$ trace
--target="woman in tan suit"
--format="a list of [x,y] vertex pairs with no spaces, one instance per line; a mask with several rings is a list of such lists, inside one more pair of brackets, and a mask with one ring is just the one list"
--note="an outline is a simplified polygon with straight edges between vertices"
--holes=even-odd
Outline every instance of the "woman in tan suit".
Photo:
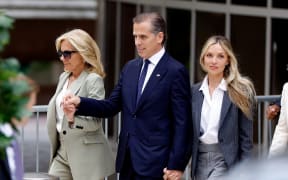
[[114,160],[111,149],[108,144],[103,132],[102,123],[101,119],[90,117],[76,116],[73,122],[67,122],[69,121],[65,116],[62,109],[62,100],[64,95],[69,92],[79,96],[99,99],[103,99],[105,94],[103,80],[105,73],[101,62],[99,49],[96,43],[86,31],[76,29],[63,34],[56,39],[56,48],[59,57],[64,66],[64,71],[60,76],[56,91],[54,95],[49,102],[47,116],[47,125],[48,133],[51,145],[51,152],[49,174],[57,176],[62,180],[96,180],[101,179],[114,173]]

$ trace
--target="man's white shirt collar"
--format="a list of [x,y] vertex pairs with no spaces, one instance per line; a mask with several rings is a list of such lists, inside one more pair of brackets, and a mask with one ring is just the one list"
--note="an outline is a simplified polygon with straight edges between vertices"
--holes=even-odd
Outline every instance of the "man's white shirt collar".
[[149,58],[148,58],[151,64],[152,63],[153,65],[157,65],[160,60],[164,54],[165,52],[165,48],[163,47],[162,49],[155,54]]

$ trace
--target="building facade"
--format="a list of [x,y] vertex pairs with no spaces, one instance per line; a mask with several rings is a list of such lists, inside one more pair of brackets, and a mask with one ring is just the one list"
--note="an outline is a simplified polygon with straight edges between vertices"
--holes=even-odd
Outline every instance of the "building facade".
[[[126,62],[136,56],[132,33],[132,18],[138,13],[148,11],[158,11],[166,18],[168,27],[168,40],[166,46],[167,50],[177,59],[187,66],[190,72],[191,83],[200,81],[203,77],[198,61],[201,48],[204,42],[209,36],[217,34],[224,35],[230,39],[239,60],[239,66],[242,73],[252,79],[259,95],[280,94],[283,85],[288,79],[288,67],[285,55],[286,50],[285,43],[288,39],[286,33],[288,29],[288,2],[281,0],[258,0],[254,1],[244,0],[125,0],[85,0],[81,1],[75,0],[44,0],[40,1],[34,0],[1,0],[0,5],[0,10],[4,12],[15,19],[14,27],[11,33],[11,41],[4,52],[4,56],[14,56],[18,58],[24,67],[33,64],[32,69],[34,75],[42,86],[43,92],[47,90],[47,95],[40,98],[40,103],[47,104],[51,91],[57,82],[61,65],[58,61],[55,51],[54,42],[58,35],[73,28],[82,28],[95,37],[102,51],[103,59],[107,73],[106,83],[107,95],[111,91],[117,81],[121,69]],[[42,77],[41,72],[48,80]],[[39,68],[37,73],[35,69]]]
[[285,55],[288,36],[286,33],[288,29],[288,2],[281,0],[257,0],[253,1],[245,0],[142,0],[99,0],[105,3],[105,8],[100,10],[98,14],[105,15],[100,34],[105,37],[103,41],[106,62],[109,74],[115,83],[122,66],[129,60],[136,56],[134,46],[132,32],[132,19],[137,13],[149,11],[156,11],[162,14],[166,18],[168,27],[168,38],[166,49],[177,59],[186,65],[190,72],[191,83],[200,81],[203,77],[198,59],[204,42],[209,36],[217,34],[224,35],[230,39],[239,60],[239,66],[241,73],[251,78],[255,85],[256,89],[258,95],[280,94],[283,86],[284,82],[288,81],[288,61]]
[[[288,29],[288,2],[281,0],[170,0],[99,0],[98,2],[105,8],[99,8],[99,24],[98,28],[100,40],[105,61],[105,67],[108,74],[106,81],[106,90],[108,95],[117,82],[121,69],[127,61],[137,56],[133,40],[132,29],[132,19],[137,13],[152,11],[156,11],[163,15],[167,22],[168,37],[166,48],[171,55],[184,64],[190,72],[191,84],[202,80],[203,74],[199,65],[199,60],[200,52],[204,42],[212,35],[224,35],[231,40],[232,45],[239,61],[240,72],[252,80],[256,89],[257,95],[267,95],[280,94],[284,83],[288,81],[288,61],[286,57],[288,37],[286,33]],[[259,106],[254,127],[254,140],[260,145],[256,149],[263,146],[267,150],[269,146],[270,139],[276,122],[271,123],[266,120],[265,114],[260,112],[265,112],[265,106]]]
[[62,64],[57,57],[55,46],[55,39],[61,34],[69,30],[76,28],[84,29],[96,38],[97,31],[96,27],[98,15],[97,12],[98,5],[97,1],[91,0],[83,0],[79,1],[75,0],[40,0],[0,0],[0,11],[11,17],[15,20],[13,29],[11,31],[11,39],[2,56],[7,57],[17,57],[21,63],[23,70],[27,73],[40,84],[40,91],[37,104],[47,104],[52,95],[54,94],[59,75],[63,70]]

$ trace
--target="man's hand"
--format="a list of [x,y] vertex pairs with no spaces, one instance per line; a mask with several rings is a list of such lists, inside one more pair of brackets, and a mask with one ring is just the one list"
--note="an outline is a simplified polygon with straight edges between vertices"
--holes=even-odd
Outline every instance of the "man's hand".
[[69,124],[73,124],[74,122],[74,115],[76,111],[76,107],[80,104],[80,99],[79,97],[72,94],[73,93],[69,93],[67,94],[63,97],[62,106],[65,116],[66,116],[69,123]]
[[181,178],[183,174],[183,172],[178,170],[169,170],[166,168],[164,168],[163,173],[164,171],[163,179],[166,180],[181,180]]
[[275,118],[278,114],[280,111],[280,107],[278,105],[274,104],[273,105],[269,105],[266,110],[266,116],[268,120],[272,120],[275,119]]

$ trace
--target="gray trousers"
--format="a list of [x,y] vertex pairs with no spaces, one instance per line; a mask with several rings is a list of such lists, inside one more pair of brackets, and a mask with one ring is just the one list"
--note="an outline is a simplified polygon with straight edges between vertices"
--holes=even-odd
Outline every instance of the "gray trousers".
[[221,176],[225,174],[227,171],[227,164],[226,164],[222,153],[220,149],[219,144],[206,144],[200,143],[199,148],[196,171],[195,176],[195,180],[221,180]]

